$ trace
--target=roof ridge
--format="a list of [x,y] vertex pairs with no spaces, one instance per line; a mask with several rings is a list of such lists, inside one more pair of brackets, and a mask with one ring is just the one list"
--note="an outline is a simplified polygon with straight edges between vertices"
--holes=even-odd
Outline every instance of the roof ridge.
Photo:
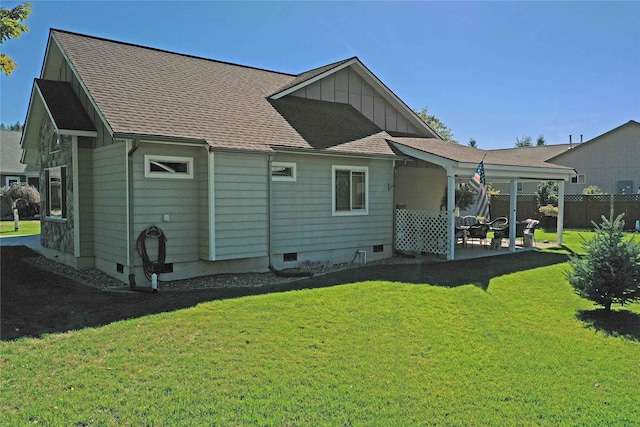
[[195,59],[207,61],[249,69],[287,76],[295,77],[299,74],[294,74],[257,67],[220,60],[194,55],[172,51],[123,41],[110,39],[103,37],[95,36],[51,27],[49,33],[58,32],[91,39],[103,41],[134,47],[180,56]]

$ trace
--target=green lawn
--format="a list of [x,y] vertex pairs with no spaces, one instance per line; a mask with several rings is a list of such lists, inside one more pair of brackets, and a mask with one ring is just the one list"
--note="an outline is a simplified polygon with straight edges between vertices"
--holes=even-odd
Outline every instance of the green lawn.
[[14,231],[14,221],[0,221],[0,237],[40,234],[40,220],[21,220],[19,224],[20,231]]
[[623,333],[615,322],[593,327],[579,319],[599,319],[593,305],[575,295],[563,276],[568,264],[558,264],[494,278],[486,291],[471,285],[450,288],[382,282],[370,282],[212,302],[189,309],[119,322],[104,327],[1,343],[0,425],[97,426],[149,425],[292,426],[633,426],[639,424],[640,370],[640,304],[634,304],[616,313],[628,329]]

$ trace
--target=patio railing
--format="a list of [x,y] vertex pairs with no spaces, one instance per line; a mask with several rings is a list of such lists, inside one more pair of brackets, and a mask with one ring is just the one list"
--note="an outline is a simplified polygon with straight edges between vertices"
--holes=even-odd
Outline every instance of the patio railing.
[[403,251],[408,251],[441,254],[447,254],[449,249],[447,234],[447,212],[432,212],[416,210],[400,209],[396,209],[396,249]]

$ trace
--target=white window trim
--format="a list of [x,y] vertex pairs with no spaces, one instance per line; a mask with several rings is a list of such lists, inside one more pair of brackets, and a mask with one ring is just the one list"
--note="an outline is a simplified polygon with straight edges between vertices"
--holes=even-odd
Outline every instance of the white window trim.
[[517,192],[523,192],[524,190],[524,186],[522,181],[518,181],[517,184]]
[[[369,190],[369,168],[360,166],[332,165],[332,216],[349,216],[368,215],[368,208],[370,195]],[[360,210],[338,211],[336,209],[336,194],[335,190],[336,182],[336,171],[339,170],[354,172],[364,172],[365,176],[365,208]]]
[[6,176],[5,179],[5,185],[8,186],[11,184],[11,181],[18,183],[22,183],[21,178],[20,176]]
[[[166,156],[154,155],[144,155],[144,174],[145,178],[183,179],[193,179],[193,157]],[[161,172],[151,171],[151,163],[163,162],[186,163],[187,165],[187,173],[174,173],[169,170],[166,172]]]
[[[576,182],[573,182],[571,179],[570,183],[576,185],[582,185],[586,184],[586,175],[584,174],[577,174],[576,177]],[[582,176],[582,182],[580,179]]]
[[50,175],[52,170],[60,169],[61,181],[60,183],[61,187],[61,191],[66,197],[66,177],[65,175],[63,180],[63,174],[67,175],[66,174],[67,165],[63,165],[44,169],[48,172],[46,173],[47,181],[46,183],[47,187],[47,195],[46,205],[45,218],[53,220],[62,221],[66,221],[67,219],[65,210],[68,205],[69,200],[66,200],[66,204],[63,204],[61,199],[61,215],[51,215],[51,193],[52,195],[51,186],[51,179]]
[[272,171],[272,181],[296,181],[297,177],[297,170],[296,163],[280,162],[272,162],[272,168],[277,167],[292,168],[292,176],[275,176]]

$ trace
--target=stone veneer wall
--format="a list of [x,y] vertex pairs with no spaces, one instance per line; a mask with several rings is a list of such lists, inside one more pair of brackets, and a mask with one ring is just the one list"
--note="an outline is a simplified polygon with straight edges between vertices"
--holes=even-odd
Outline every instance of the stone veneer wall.
[[[74,223],[73,198],[73,176],[72,141],[71,137],[60,137],[60,150],[50,154],[50,148],[53,138],[58,138],[52,125],[47,118],[41,127],[39,148],[41,168],[40,177],[41,209],[41,243],[43,247],[57,250],[70,255],[74,255],[74,235],[73,231]],[[48,190],[47,169],[58,166],[66,166],[66,209],[67,215],[65,219],[47,219]]]

